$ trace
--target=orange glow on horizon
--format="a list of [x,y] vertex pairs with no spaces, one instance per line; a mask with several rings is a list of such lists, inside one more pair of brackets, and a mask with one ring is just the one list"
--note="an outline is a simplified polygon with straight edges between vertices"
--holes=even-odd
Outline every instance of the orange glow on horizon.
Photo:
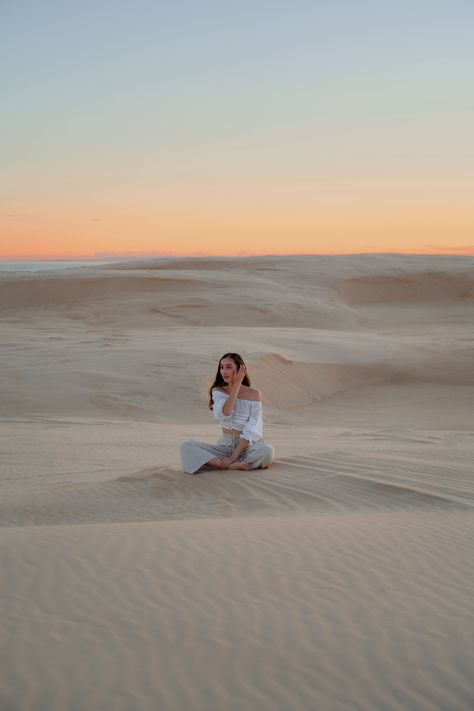
[[30,259],[176,256],[225,256],[313,254],[410,253],[474,255],[473,237],[474,215],[467,186],[439,186],[428,193],[426,187],[403,185],[384,186],[353,184],[330,186],[307,185],[173,186],[142,193],[124,190],[122,195],[85,197],[80,204],[44,197],[26,207],[0,214],[0,227],[4,237],[0,253],[1,259]]

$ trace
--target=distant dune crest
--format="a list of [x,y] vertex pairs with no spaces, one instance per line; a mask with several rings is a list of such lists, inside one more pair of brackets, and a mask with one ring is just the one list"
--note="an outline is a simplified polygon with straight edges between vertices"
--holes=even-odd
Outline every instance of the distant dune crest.
[[367,303],[426,302],[468,300],[474,299],[474,279],[467,277],[450,276],[446,274],[419,273],[404,277],[386,276],[371,276],[348,279],[336,285],[336,289],[344,302],[351,305]]

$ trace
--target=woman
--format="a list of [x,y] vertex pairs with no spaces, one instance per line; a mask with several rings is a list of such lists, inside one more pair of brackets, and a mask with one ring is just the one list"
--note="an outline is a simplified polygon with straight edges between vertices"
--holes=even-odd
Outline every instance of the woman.
[[186,474],[194,474],[205,465],[219,469],[242,470],[246,471],[259,468],[266,468],[271,464],[274,453],[273,447],[265,443],[262,438],[262,405],[259,391],[250,387],[250,382],[244,362],[240,355],[235,353],[228,353],[220,358],[215,379],[209,390],[209,407],[213,412],[214,418],[220,422],[223,434],[215,445],[189,440],[183,441],[180,447],[183,470]]

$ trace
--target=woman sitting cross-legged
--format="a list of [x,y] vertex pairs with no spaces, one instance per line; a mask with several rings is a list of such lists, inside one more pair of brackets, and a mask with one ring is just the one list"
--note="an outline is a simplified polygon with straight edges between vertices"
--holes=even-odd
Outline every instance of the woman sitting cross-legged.
[[223,434],[215,445],[192,440],[182,441],[180,449],[183,472],[190,474],[194,474],[205,465],[219,469],[228,469],[247,470],[270,467],[275,452],[272,446],[264,442],[262,435],[262,405],[259,391],[250,387],[250,382],[244,362],[240,355],[235,353],[228,353],[220,358],[216,376],[209,390],[209,407],[213,412],[214,417],[221,425]]

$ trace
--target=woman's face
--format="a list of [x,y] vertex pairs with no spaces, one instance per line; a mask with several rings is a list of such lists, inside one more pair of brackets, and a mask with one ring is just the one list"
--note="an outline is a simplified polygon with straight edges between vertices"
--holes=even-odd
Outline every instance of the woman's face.
[[220,361],[220,372],[223,379],[226,383],[232,382],[237,371],[237,366],[234,361],[230,358],[226,357]]

